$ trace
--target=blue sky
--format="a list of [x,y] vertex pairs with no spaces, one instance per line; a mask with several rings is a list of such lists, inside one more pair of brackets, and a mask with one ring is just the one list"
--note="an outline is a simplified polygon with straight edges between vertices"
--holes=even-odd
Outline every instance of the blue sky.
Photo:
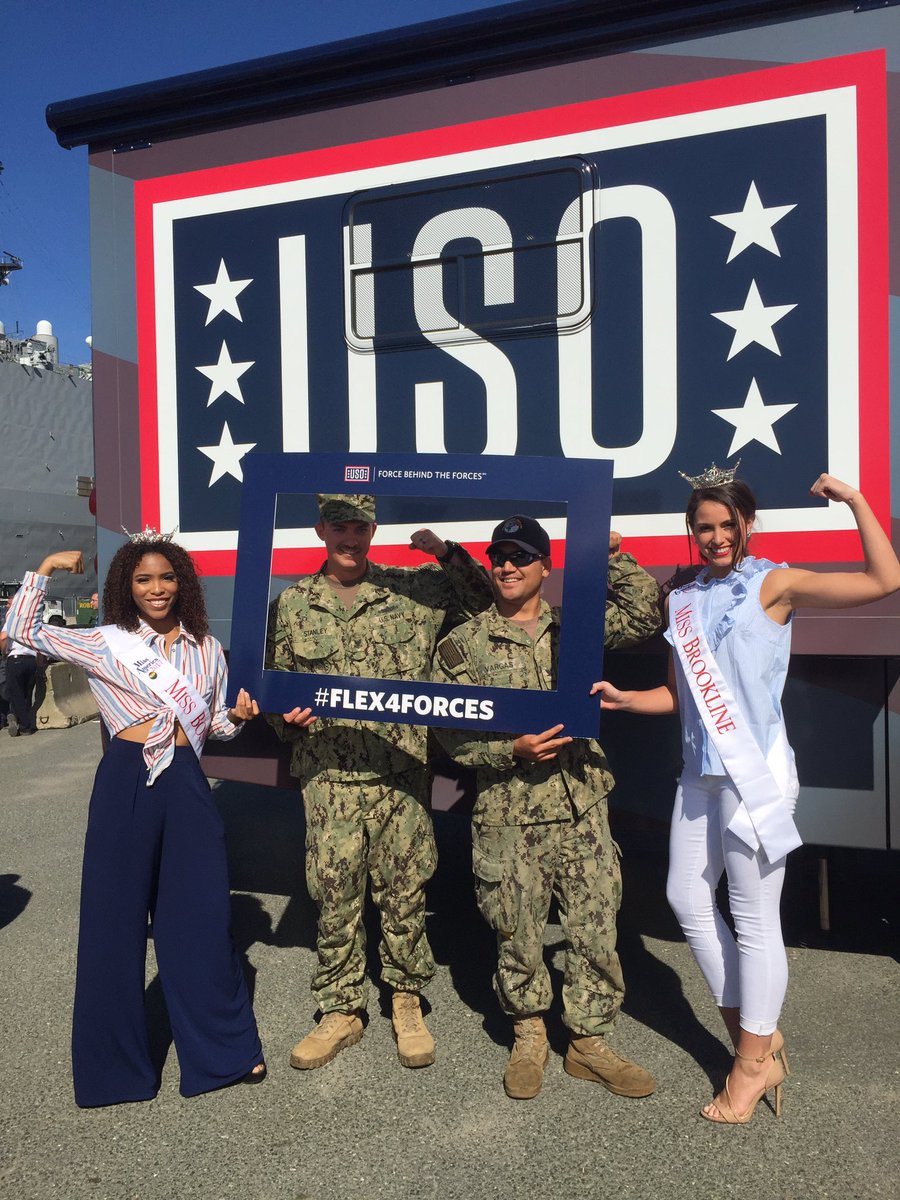
[[44,120],[48,103],[210,67],[218,66],[496,5],[488,0],[259,0],[155,0],[140,4],[124,0],[45,0],[35,11],[20,9],[20,20],[5,5],[2,123],[0,127],[0,248],[21,257],[25,265],[0,292],[0,318],[9,334],[32,334],[38,320],[49,319],[60,342],[61,359],[72,362],[86,362],[91,354],[83,339],[91,332],[87,149],[62,150]]

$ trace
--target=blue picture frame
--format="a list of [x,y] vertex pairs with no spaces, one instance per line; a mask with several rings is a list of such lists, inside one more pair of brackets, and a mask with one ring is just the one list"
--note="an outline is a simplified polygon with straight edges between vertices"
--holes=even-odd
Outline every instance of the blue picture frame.
[[[476,729],[487,732],[536,733],[562,723],[567,734],[581,738],[597,737],[600,715],[598,700],[589,694],[593,681],[602,678],[604,623],[613,469],[611,460],[500,456],[341,453],[247,454],[242,463],[244,476],[231,635],[229,704],[241,686],[258,700],[261,710],[280,713],[311,706],[319,716]],[[265,670],[265,647],[278,496],[349,492],[388,497],[428,497],[430,501],[497,501],[496,523],[517,510],[516,501],[546,502],[566,504],[566,543],[557,688],[553,691],[467,686]],[[379,712],[360,707],[374,691],[381,696]],[[369,558],[378,562],[378,533]]]

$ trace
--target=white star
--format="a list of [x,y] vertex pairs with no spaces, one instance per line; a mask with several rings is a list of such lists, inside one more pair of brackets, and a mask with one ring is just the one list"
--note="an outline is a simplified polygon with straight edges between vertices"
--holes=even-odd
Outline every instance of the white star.
[[195,285],[194,288],[210,301],[205,325],[209,325],[213,319],[221,313],[226,312],[242,322],[236,297],[254,280],[231,280],[223,259],[221,259],[215,283],[205,285]]
[[727,357],[728,361],[745,348],[755,342],[779,356],[781,354],[772,327],[788,313],[798,306],[794,304],[767,307],[763,305],[755,280],[751,284],[742,310],[712,313],[712,315],[735,330],[735,334]]
[[712,412],[735,427],[735,432],[726,457],[730,457],[754,439],[780,455],[781,451],[773,427],[774,423],[797,406],[796,403],[764,405],[755,377],[751,383],[743,407],[738,409],[713,409]]
[[227,473],[240,482],[244,482],[240,461],[245,454],[255,447],[256,443],[235,444],[226,421],[218,445],[196,447],[199,451],[212,460],[214,465],[211,474],[208,487],[212,486]]
[[207,403],[208,408],[216,399],[225,394],[229,394],[243,404],[244,402],[239,382],[241,376],[254,365],[254,361],[242,362],[232,362],[226,343],[222,341],[218,363],[194,368],[206,376],[211,382],[210,394]]
[[795,204],[783,206],[763,207],[754,181],[751,183],[742,211],[713,216],[710,218],[735,231],[727,262],[730,262],[748,247],[755,244],[780,257],[780,251],[775,240],[772,227],[797,206]]

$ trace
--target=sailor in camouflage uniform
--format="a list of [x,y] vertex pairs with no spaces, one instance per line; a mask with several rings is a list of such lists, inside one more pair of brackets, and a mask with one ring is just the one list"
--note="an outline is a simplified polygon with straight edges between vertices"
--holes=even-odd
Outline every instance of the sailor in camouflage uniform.
[[[621,882],[618,852],[609,830],[606,798],[614,782],[599,743],[562,736],[562,724],[540,734],[518,736],[435,729],[439,740],[458,763],[477,768],[477,798],[473,814],[473,864],[478,907],[497,935],[499,960],[493,984],[503,1011],[513,1018],[515,1042],[504,1076],[504,1088],[511,1098],[532,1099],[539,1092],[549,1054],[543,1015],[551,1003],[551,980],[543,959],[543,943],[552,897],[556,897],[566,943],[563,994],[564,1020],[572,1035],[563,1066],[570,1075],[601,1083],[617,1095],[647,1096],[656,1086],[648,1071],[619,1057],[604,1040],[622,1003],[624,986],[615,944]],[[549,536],[534,519],[516,515],[496,527],[488,551],[496,604],[448,635],[438,646],[434,682],[552,690],[556,687],[560,613],[541,599],[541,586],[551,569]],[[628,554],[618,553],[618,534],[611,542],[604,644],[611,648],[629,645],[651,636],[660,625],[658,585]]]
[[[413,725],[316,718],[310,708],[268,718],[283,739],[292,743],[292,772],[301,782],[307,825],[306,870],[308,891],[319,908],[318,963],[311,985],[323,1019],[292,1051],[291,1064],[300,1069],[320,1067],[363,1036],[361,1013],[366,1006],[364,906],[367,878],[381,918],[381,979],[393,989],[392,1018],[400,1062],[413,1068],[434,1062],[434,1042],[423,1021],[419,996],[436,969],[425,931],[425,885],[436,867],[436,852],[429,809],[431,780],[427,767],[427,730]],[[486,572],[459,546],[422,529],[412,535],[412,546],[437,558],[439,564],[410,568],[375,566],[367,558],[375,528],[374,497],[358,495],[319,496],[320,521],[315,528],[328,553],[320,572],[284,590],[274,607],[267,651],[267,668],[309,673],[429,681],[433,651],[444,623],[455,624],[490,605],[491,589]]]

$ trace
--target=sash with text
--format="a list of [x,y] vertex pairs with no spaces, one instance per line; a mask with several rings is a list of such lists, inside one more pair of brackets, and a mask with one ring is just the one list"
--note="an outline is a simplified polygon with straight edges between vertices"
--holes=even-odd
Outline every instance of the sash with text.
[[172,710],[198,758],[202,755],[203,748],[211,722],[211,715],[207,704],[193,686],[175,666],[157,654],[136,634],[126,631],[115,625],[100,626],[99,630],[116,659],[147,686],[164,704]]
[[707,643],[699,615],[687,588],[673,593],[670,599],[670,629],[689,692],[706,730],[743,802],[727,827],[754,850],[761,846],[771,863],[803,844],[790,811],[785,785],[777,781],[772,769],[775,761],[783,767],[788,759],[786,736],[783,729],[773,748],[773,765],[764,756],[738,707]]

